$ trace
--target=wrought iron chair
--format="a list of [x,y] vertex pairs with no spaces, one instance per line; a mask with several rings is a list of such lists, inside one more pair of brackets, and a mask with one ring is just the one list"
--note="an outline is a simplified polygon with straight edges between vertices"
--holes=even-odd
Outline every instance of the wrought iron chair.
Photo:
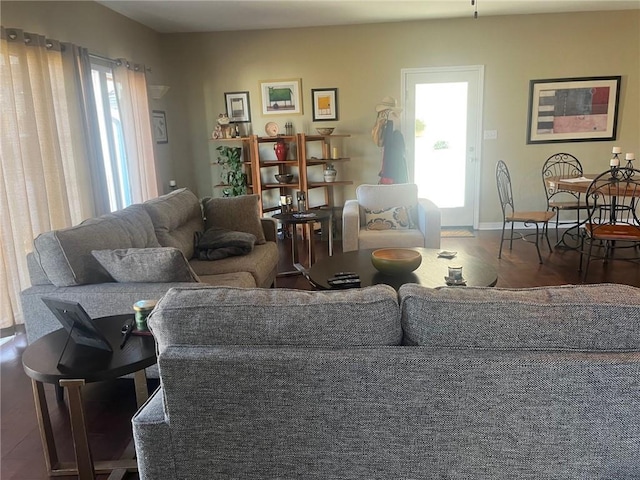
[[[503,220],[501,240],[498,258],[501,258],[502,249],[505,236],[505,228],[507,223],[511,223],[511,229],[509,249],[512,249],[514,233],[514,222],[522,222],[526,226],[535,225],[535,244],[540,264],[543,263],[539,246],[539,242],[541,235],[545,238],[550,251],[553,251],[548,236],[548,222],[555,216],[555,212],[551,211],[516,211],[514,205],[510,174],[507,166],[504,161],[500,160],[496,166],[496,181],[502,212]],[[534,234],[525,235],[519,234],[524,241],[529,236]]]
[[[585,240],[588,244],[586,267],[584,271],[583,281],[586,281],[590,263],[594,254],[594,244],[598,244],[596,248],[601,252],[596,256],[606,262],[613,257],[615,249],[640,246],[640,221],[638,217],[638,200],[640,196],[640,170],[632,168],[615,168],[599,175],[594,179],[588,188],[585,197],[588,219],[584,225],[582,238],[579,271],[582,271],[583,259],[585,252]],[[626,256],[620,260],[638,260],[640,257]]]
[[560,178],[581,177],[583,174],[583,169],[579,160],[573,155],[566,153],[556,153],[548,158],[545,162],[542,168],[542,179],[547,201],[547,210],[555,212],[556,216],[555,228],[556,236],[556,241],[559,241],[558,230],[560,224],[574,223],[571,221],[560,221],[560,211],[572,211],[576,212],[576,223],[580,224],[580,210],[586,210],[585,202],[581,202],[580,193],[570,191],[556,188],[551,186],[547,183],[548,179],[553,177]]

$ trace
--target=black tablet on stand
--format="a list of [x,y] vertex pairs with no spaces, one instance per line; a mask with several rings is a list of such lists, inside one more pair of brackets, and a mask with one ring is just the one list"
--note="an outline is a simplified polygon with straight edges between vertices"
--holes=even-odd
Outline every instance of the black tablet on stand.
[[85,310],[79,303],[48,297],[42,297],[43,301],[60,322],[68,333],[67,339],[58,360],[58,369],[96,368],[110,360],[113,349],[106,337],[98,330]]

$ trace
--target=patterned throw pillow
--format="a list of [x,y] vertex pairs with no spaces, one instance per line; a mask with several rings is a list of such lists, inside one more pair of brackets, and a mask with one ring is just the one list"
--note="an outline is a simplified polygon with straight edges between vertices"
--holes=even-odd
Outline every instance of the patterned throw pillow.
[[412,206],[400,206],[379,210],[365,210],[366,230],[400,230],[409,229],[414,227],[411,215]]

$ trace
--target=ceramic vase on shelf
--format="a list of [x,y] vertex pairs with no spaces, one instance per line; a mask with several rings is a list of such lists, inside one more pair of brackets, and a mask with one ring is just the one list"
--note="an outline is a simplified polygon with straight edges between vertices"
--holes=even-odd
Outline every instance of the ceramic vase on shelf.
[[274,150],[278,161],[285,161],[287,157],[287,150],[288,152],[287,144],[282,140],[277,142],[274,146]]
[[325,182],[334,182],[336,179],[337,172],[332,164],[328,164],[325,169],[323,173]]

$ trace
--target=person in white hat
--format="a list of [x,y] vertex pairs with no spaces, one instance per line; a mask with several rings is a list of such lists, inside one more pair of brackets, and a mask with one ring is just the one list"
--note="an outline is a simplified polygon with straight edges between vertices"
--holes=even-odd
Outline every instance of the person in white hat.
[[405,156],[405,144],[402,134],[397,127],[399,126],[399,119],[398,114],[403,110],[397,106],[397,102],[395,98],[388,96],[383,98],[382,102],[376,105],[377,118],[372,133],[372,137],[377,146],[384,148],[383,153],[383,163],[381,171],[379,173],[380,178],[379,183],[383,184],[406,183],[408,180],[408,173]]

